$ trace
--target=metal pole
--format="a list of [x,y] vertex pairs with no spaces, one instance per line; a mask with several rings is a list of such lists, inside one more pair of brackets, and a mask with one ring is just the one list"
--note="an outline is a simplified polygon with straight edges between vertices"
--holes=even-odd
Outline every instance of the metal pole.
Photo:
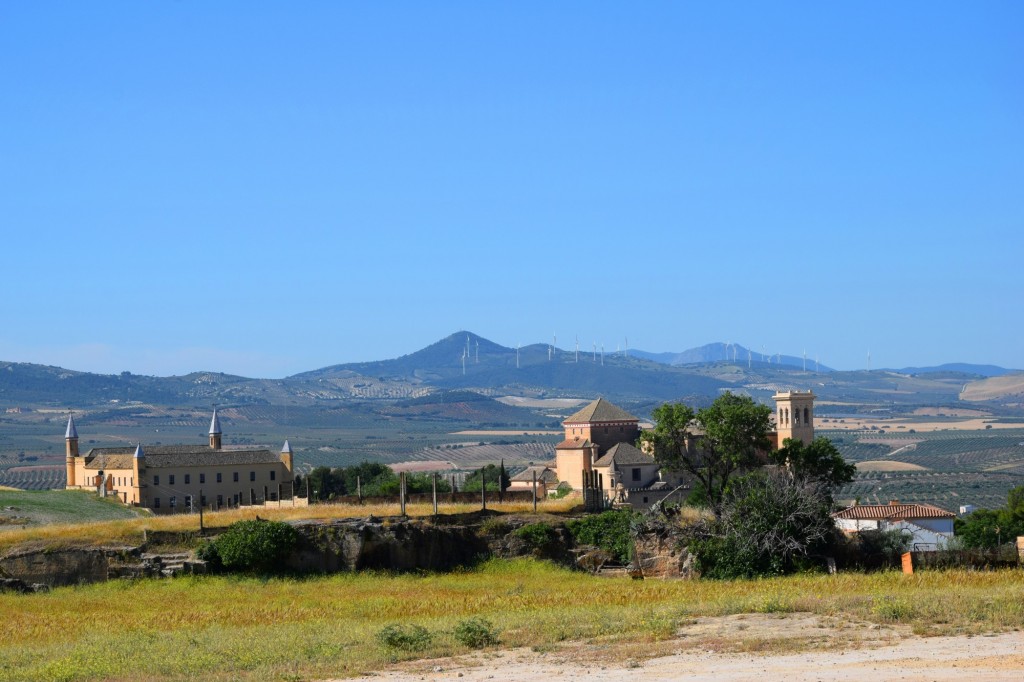
[[199,524],[201,534],[204,530],[203,505],[203,493],[202,489],[199,489],[200,502],[199,509]]
[[433,512],[435,516],[438,514],[437,485],[437,474],[436,472],[432,474],[432,490]]
[[486,489],[485,468],[481,466],[481,492],[482,510],[486,512]]
[[537,474],[535,469],[533,473],[532,494],[533,510],[536,514],[537,508]]

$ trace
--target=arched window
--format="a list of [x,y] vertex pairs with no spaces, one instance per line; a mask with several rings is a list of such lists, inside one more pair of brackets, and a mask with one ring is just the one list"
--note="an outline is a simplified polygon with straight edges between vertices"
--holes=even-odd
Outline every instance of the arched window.
[[809,414],[809,410],[806,406],[804,409],[804,420],[805,424],[810,424]]

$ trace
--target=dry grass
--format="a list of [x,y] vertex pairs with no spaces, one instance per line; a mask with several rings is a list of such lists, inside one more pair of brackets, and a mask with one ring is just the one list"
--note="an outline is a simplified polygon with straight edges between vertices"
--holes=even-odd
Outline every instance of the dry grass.
[[[500,630],[501,646],[548,649],[562,642],[583,642],[612,647],[629,641],[646,646],[621,649],[633,653],[659,650],[659,643],[676,640],[703,617],[748,613],[768,614],[782,628],[801,611],[838,623],[869,622],[907,627],[922,634],[976,634],[1024,627],[1024,572],[961,572],[817,575],[753,581],[637,581],[594,577],[527,560],[487,562],[477,569],[443,575],[346,574],[297,580],[214,577],[156,581],[114,582],[35,595],[0,594],[0,680],[311,679],[354,675],[402,660],[455,655],[468,651],[451,636],[460,619],[486,617]],[[384,625],[399,622],[419,624],[432,634],[432,642],[417,652],[389,650],[374,637]],[[776,647],[802,646],[750,630],[736,641],[716,644],[724,650],[775,651]],[[702,646],[713,645],[714,633],[706,633]],[[807,646],[815,646],[810,632]]]
[[[30,547],[43,545],[49,547],[72,546],[136,545],[142,542],[143,531],[193,531],[199,528],[199,514],[180,514],[78,524],[58,524],[7,530],[0,534],[0,554],[16,546]],[[261,508],[246,508],[204,513],[204,525],[208,528],[226,527],[237,521],[254,519],[257,515],[264,519],[283,520],[364,518],[371,515],[380,517],[397,516],[401,510],[397,504],[325,505],[277,509]],[[538,512],[555,513],[567,511],[579,503],[577,499],[568,498],[560,500],[545,500],[538,503]],[[532,513],[532,503],[500,503],[488,501],[488,509],[509,513]],[[479,511],[480,504],[446,504],[438,506],[441,514],[464,514]],[[434,515],[432,504],[410,504],[405,508],[409,517],[426,517]]]

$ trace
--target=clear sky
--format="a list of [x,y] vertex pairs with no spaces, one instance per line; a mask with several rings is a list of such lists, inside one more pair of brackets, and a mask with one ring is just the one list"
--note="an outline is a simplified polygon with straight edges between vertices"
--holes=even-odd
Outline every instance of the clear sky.
[[205,2],[201,1],[0,3],[0,263],[0,360],[37,362],[88,371],[180,374],[202,369],[273,378],[336,363],[397,357],[465,328],[509,347],[557,338],[561,347],[622,344],[650,351],[678,351],[715,341],[810,357],[837,368],[888,367],[957,361],[1024,366],[1024,2],[1006,2]]

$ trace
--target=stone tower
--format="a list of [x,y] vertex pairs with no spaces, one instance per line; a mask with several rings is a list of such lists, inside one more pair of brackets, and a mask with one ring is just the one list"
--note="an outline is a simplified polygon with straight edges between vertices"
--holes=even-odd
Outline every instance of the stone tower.
[[220,450],[222,446],[222,434],[216,407],[214,410],[209,431],[209,445],[211,449]]
[[67,487],[72,487],[76,485],[75,466],[75,460],[79,455],[79,439],[73,418],[70,414],[65,434],[66,448],[66,467]]
[[781,448],[786,438],[802,441],[805,445],[812,443],[814,436],[814,415],[813,404],[815,397],[812,391],[802,392],[778,392],[772,397],[776,404],[776,429],[778,436],[778,446]]

